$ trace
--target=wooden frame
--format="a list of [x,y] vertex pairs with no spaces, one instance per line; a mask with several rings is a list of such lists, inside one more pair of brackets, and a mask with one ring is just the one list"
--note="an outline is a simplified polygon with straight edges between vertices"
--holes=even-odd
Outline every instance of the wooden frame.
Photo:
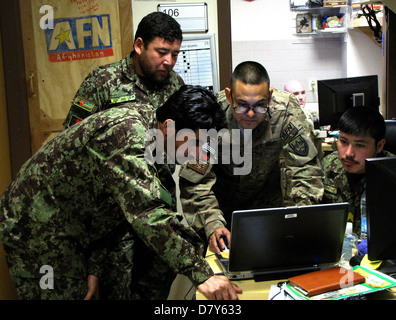
[[222,90],[230,85],[230,81],[232,72],[232,49],[231,26],[231,5],[229,0],[217,0],[218,21],[222,23],[218,23],[218,30],[219,52],[219,70],[220,90]]
[[[53,119],[42,112],[40,108],[38,87],[32,15],[31,0],[9,0],[0,2],[0,16],[2,37],[4,52],[4,69],[6,86],[7,108],[9,128],[10,150],[12,178],[14,178],[22,165],[28,159],[41,147],[43,143],[52,133],[61,131],[64,119]],[[130,0],[118,0],[121,32],[121,50],[124,57],[133,49],[133,39],[132,8]]]
[[385,7],[385,12],[383,29],[385,34],[384,41],[384,49],[386,64],[385,62],[386,67],[385,88],[385,111],[384,115],[386,119],[391,119],[396,118],[396,13],[391,10],[387,7]]

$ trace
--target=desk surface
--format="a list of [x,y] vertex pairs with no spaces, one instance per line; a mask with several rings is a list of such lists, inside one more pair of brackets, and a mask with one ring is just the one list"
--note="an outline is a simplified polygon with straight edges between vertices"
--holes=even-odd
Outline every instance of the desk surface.
[[[240,294],[238,296],[240,300],[269,300],[269,295],[270,289],[272,285],[276,285],[280,282],[285,281],[285,279],[280,279],[268,281],[261,281],[257,282],[252,279],[247,280],[231,281],[244,291]],[[367,295],[366,296],[368,300],[396,300],[396,288],[390,288],[392,289],[385,290]],[[221,273],[222,271],[216,260],[214,253],[208,250],[206,255],[206,259],[211,267],[214,273]],[[196,293],[196,300],[207,300],[205,296],[197,290]]]
[[[252,279],[248,279],[250,280],[231,281],[244,291],[239,296],[239,300],[268,300],[269,294],[270,289],[272,285],[275,285],[284,280],[280,279],[279,280],[263,281],[257,282]],[[216,261],[216,258],[213,252],[207,251],[206,259],[211,267],[214,273],[221,273],[222,271],[220,267]],[[206,300],[206,297],[198,291],[196,293],[196,300]]]

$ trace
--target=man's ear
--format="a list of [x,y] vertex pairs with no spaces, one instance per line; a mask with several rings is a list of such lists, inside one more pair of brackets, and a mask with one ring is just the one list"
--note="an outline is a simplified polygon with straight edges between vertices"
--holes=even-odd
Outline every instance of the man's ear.
[[226,100],[229,105],[233,104],[232,103],[232,100],[231,89],[227,87],[225,89]]
[[134,45],[134,50],[137,54],[141,54],[142,50],[143,52],[144,46],[144,42],[142,38],[139,37],[135,40]]
[[164,136],[165,137],[170,134],[174,134],[175,133],[175,129],[174,122],[172,119],[168,119],[163,122],[160,122],[159,124],[159,128],[162,132]]
[[269,96],[268,103],[270,103],[272,98],[273,90],[273,88],[270,88],[269,91]]
[[384,138],[382,139],[379,141],[378,140],[377,147],[377,155],[383,151],[384,146],[386,142],[386,139]]

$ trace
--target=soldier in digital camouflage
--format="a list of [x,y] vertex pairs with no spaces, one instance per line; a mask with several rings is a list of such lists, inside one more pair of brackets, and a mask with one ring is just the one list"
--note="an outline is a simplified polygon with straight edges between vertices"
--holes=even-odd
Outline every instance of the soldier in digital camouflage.
[[178,22],[168,15],[161,12],[153,12],[142,19],[135,34],[134,49],[127,57],[112,64],[97,67],[85,78],[72,101],[70,109],[64,123],[64,127],[67,128],[80,121],[91,114],[119,105],[134,107],[139,107],[141,103],[148,105],[154,110],[165,102],[169,96],[183,84],[181,77],[173,71],[179,53],[182,40],[182,31]]
[[367,107],[355,107],[349,109],[341,116],[338,126],[340,133],[337,143],[337,150],[325,157],[322,161],[325,175],[324,182],[324,186],[325,190],[323,200],[324,203],[334,203],[349,202],[349,210],[348,221],[353,222],[353,232],[360,238],[362,234],[361,221],[361,209],[365,210],[364,202],[360,203],[365,190],[365,159],[368,158],[393,156],[394,155],[386,150],[385,137],[386,128],[384,120],[381,114],[373,108]]
[[[0,241],[3,242],[10,271],[21,299],[78,299],[98,297],[98,284],[104,275],[102,261],[113,248],[119,248],[128,233],[126,244],[132,246],[132,250],[126,250],[125,262],[130,268],[120,270],[117,286],[131,292],[131,298],[142,298],[135,288],[136,280],[139,276],[134,270],[144,270],[145,260],[134,260],[134,252],[144,252],[160,258],[173,272],[186,275],[199,290],[209,298],[225,298],[236,299],[240,290],[224,276],[214,276],[210,267],[202,256],[204,248],[203,242],[193,229],[182,222],[182,215],[174,211],[175,203],[174,181],[170,172],[158,176],[159,168],[167,165],[146,161],[147,146],[153,142],[145,136],[148,129],[157,128],[164,134],[164,141],[172,141],[180,130],[187,128],[191,130],[185,141],[175,141],[175,150],[167,154],[174,159],[183,143],[189,143],[193,148],[186,149],[196,158],[203,141],[197,133],[199,129],[220,129],[225,126],[225,115],[213,94],[202,87],[184,86],[156,111],[157,116],[147,117],[147,105],[141,104],[139,108],[120,107],[109,109],[93,115],[60,134],[42,148],[24,164],[17,176],[0,199]],[[43,287],[41,281],[44,276],[40,271],[42,267],[50,267],[53,271],[53,288]],[[169,292],[168,282],[144,284],[160,287]],[[157,143],[157,152],[166,151],[167,146]]]
[[237,66],[232,75],[231,86],[218,95],[226,114],[230,130],[237,130],[241,133],[234,143],[242,153],[246,147],[243,137],[250,133],[252,146],[251,157],[251,169],[248,174],[236,175],[234,170],[241,165],[235,163],[225,164],[220,148],[217,154],[216,163],[202,170],[189,171],[181,170],[180,175],[181,200],[187,221],[199,232],[207,237],[212,250],[219,251],[219,246],[224,250],[224,243],[220,235],[225,234],[230,242],[229,227],[233,210],[274,207],[286,205],[308,205],[320,203],[323,195],[323,173],[314,143],[312,125],[306,118],[294,95],[286,92],[270,89],[270,82],[267,72],[263,66],[255,62],[247,61]]
[[[126,58],[111,64],[97,67],[88,75],[81,85],[72,101],[69,112],[64,122],[64,127],[68,128],[90,115],[100,111],[115,107],[122,106],[132,108],[140,108],[143,103],[146,107],[147,118],[153,115],[156,109],[160,106],[184,83],[181,77],[172,70],[176,63],[183,37],[181,28],[178,22],[167,14],[160,12],[153,12],[144,17],[140,22],[135,34],[134,49]],[[124,292],[113,286],[114,278],[118,279],[121,274],[130,274],[129,261],[122,256],[131,256],[131,246],[128,242],[128,234],[126,233],[121,247],[109,250],[107,260],[102,261],[106,270],[107,277],[103,279],[101,288],[102,296],[112,299],[123,299],[129,297],[129,293]],[[154,278],[159,278],[158,283],[162,283],[166,279],[171,283],[173,279],[172,272],[157,257],[149,257],[147,252],[134,252],[135,259],[144,260],[147,264],[139,273],[139,279],[133,278],[145,287],[144,283],[154,283]],[[144,297],[163,299],[163,288],[152,285],[152,292],[146,292]]]

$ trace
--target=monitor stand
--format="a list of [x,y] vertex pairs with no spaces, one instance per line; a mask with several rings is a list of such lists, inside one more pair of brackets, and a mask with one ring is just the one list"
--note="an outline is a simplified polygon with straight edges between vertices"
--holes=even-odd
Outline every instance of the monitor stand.
[[377,270],[388,275],[396,279],[396,260],[384,260],[381,264],[380,268]]

